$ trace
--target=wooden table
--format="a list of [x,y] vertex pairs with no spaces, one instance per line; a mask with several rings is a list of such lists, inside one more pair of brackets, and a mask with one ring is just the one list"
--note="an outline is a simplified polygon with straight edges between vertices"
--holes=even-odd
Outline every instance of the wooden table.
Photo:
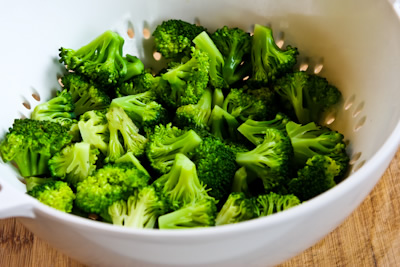
[[[400,149],[382,178],[375,188],[360,206],[342,225],[321,241],[301,254],[279,266],[279,267],[294,266],[400,266],[400,182]],[[14,219],[0,220],[0,267],[7,267],[51,266],[58,267],[83,267],[83,265],[65,256],[40,240]]]

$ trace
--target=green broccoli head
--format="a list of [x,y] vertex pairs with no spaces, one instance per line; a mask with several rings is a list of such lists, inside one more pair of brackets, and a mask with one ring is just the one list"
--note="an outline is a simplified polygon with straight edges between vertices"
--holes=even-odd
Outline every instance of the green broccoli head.
[[18,168],[21,175],[24,177],[44,175],[49,173],[48,165],[48,161],[53,155],[71,142],[73,136],[69,134],[69,129],[56,122],[45,120],[45,121],[29,119],[15,119],[13,125],[6,134],[5,137],[0,144],[0,150],[1,156],[4,162],[14,162]]
[[196,166],[188,157],[181,153],[177,153],[173,164],[169,172],[156,179],[153,184],[157,189],[165,198],[168,204],[170,210],[174,210],[178,209],[186,204],[196,202],[203,198],[209,198],[205,186],[199,179],[197,173]]
[[[122,81],[131,78],[132,75],[141,73],[144,69],[143,63],[139,61],[134,60],[130,57],[126,58],[123,55],[123,48],[124,40],[118,33],[108,30],[98,36],[87,44],[75,50],[73,49],[61,47],[60,49],[60,63],[64,63],[69,70],[72,70],[83,75],[97,83],[107,88],[118,84]],[[139,73],[136,69],[142,69]]]
[[58,210],[68,213],[72,211],[74,201],[76,196],[73,191],[67,183],[63,181],[54,181],[54,180],[36,186],[31,190],[26,192],[31,196],[37,199],[42,203]]
[[177,19],[169,19],[171,20],[166,20],[157,26],[152,35],[154,38],[156,49],[159,52],[167,59],[177,59],[182,57],[190,53],[190,48],[192,45],[192,40],[200,33],[206,30],[204,27],[189,23],[185,21]]
[[235,173],[232,184],[231,192],[243,193],[246,196],[250,196],[251,194],[249,188],[248,178],[248,174],[246,168],[244,167],[240,167]]
[[299,123],[304,124],[311,122],[319,123],[319,122],[324,111],[338,103],[341,98],[341,93],[337,88],[332,85],[330,85],[326,79],[320,76],[313,74],[308,74],[303,71],[296,71],[298,72],[289,73],[278,79],[274,85],[274,90],[277,92],[284,102],[288,103],[289,108],[288,113],[293,111]]
[[156,102],[156,96],[153,91],[147,91],[142,93],[114,98],[111,103],[111,107],[117,106],[123,109],[136,125],[141,129],[153,128],[156,124],[165,123],[167,116],[167,110],[160,104]]
[[87,111],[96,110],[101,110],[107,108],[110,104],[111,101],[104,88],[101,88],[81,75],[76,73],[68,73],[61,78],[61,81],[65,89],[70,93],[75,106],[74,113],[79,116]]
[[219,201],[222,201],[226,199],[230,192],[232,185],[233,178],[238,167],[235,160],[235,150],[229,145],[224,142],[220,139],[211,135],[203,137],[203,140],[195,150],[189,154],[189,156],[195,164],[197,169],[197,173],[200,181],[207,187],[209,195]]
[[252,67],[253,65],[251,80],[256,84],[265,85],[271,82],[284,73],[292,70],[297,61],[298,49],[288,45],[285,50],[282,49],[277,46],[274,39],[272,29],[268,27],[257,24],[255,24],[253,38],[251,57]]
[[247,198],[243,192],[233,192],[229,194],[227,199],[218,213],[216,217],[216,226],[220,225],[231,224],[237,223],[252,219],[256,217],[256,207],[254,202],[251,198]]
[[289,183],[288,190],[293,194],[297,196],[301,201],[305,201],[310,199],[328,190],[336,185],[335,178],[340,174],[341,170],[341,166],[335,162],[332,158],[324,155],[316,155],[308,159],[304,167],[298,170],[297,177],[292,179]]
[[221,89],[230,87],[229,85],[225,80],[223,74],[223,70],[225,62],[223,56],[213,41],[210,36],[205,30],[199,34],[193,39],[193,44],[194,42],[196,48],[206,53],[209,59],[209,80],[211,85],[215,88],[219,88]]
[[213,101],[212,91],[210,88],[206,88],[204,92],[199,101],[195,104],[190,104],[178,107],[175,114],[175,121],[177,126],[183,128],[197,129],[204,130],[209,130],[208,123],[212,110],[212,99]]
[[281,190],[282,185],[286,184],[289,174],[289,170],[293,152],[290,140],[282,131],[272,128],[268,128],[266,131],[263,142],[255,147],[253,150],[236,153],[236,161],[239,165],[244,167],[254,173],[256,177],[262,180],[266,192],[274,190]]
[[201,137],[193,130],[183,130],[169,123],[165,125],[160,124],[155,127],[153,132],[149,136],[149,140],[146,146],[146,154],[151,166],[160,174],[165,174],[170,170],[174,163],[176,154],[180,153],[187,154],[195,149],[202,141]]
[[218,105],[216,105],[213,109],[210,116],[208,124],[209,124],[210,130],[211,133],[222,140],[229,141],[236,141],[240,139],[240,135],[237,129],[240,124],[236,118]]
[[346,151],[346,145],[343,134],[325,127],[319,126],[313,122],[303,125],[291,121],[286,124],[286,130],[291,142],[293,149],[295,166],[300,167],[304,165],[308,159],[316,155],[326,155],[335,158],[336,162],[340,163],[341,169],[341,173],[345,172],[347,168],[349,160],[349,157]]
[[139,133],[139,129],[132,120],[123,109],[119,107],[114,106],[109,108],[106,114],[110,136],[108,150],[108,154],[106,160],[108,162],[113,162],[123,155],[127,152],[132,152],[136,156],[144,155],[147,138]]
[[89,143],[81,142],[76,142],[65,147],[60,151],[53,155],[48,162],[51,175],[54,177],[57,177],[63,179],[68,182],[71,186],[76,187],[76,185],[94,172],[96,168],[96,162],[98,158],[99,150],[96,148],[91,148],[91,145]]
[[150,185],[137,189],[133,195],[129,196],[127,200],[120,200],[115,202],[110,206],[108,208],[108,212],[111,217],[113,224],[131,228],[143,229],[144,228],[155,228],[159,216],[164,215],[167,211],[167,206],[154,187]]
[[299,205],[301,202],[297,196],[292,194],[278,194],[273,192],[269,192],[271,193],[259,195],[255,198],[256,208],[257,217],[267,216],[272,214],[286,210],[295,206]]
[[192,52],[190,58],[186,58],[180,62],[172,62],[169,67],[165,72],[160,74],[163,81],[159,83],[155,90],[161,101],[167,106],[171,108],[176,108],[183,105],[192,104],[196,104],[199,100],[208,84],[209,78],[208,74],[209,66],[209,62],[207,54],[199,50],[192,47]]
[[110,135],[108,126],[108,122],[106,116],[107,109],[105,110],[94,110],[88,111],[81,115],[78,124],[80,134],[83,141],[90,144],[94,147],[98,149],[104,155],[108,154],[109,135]]
[[248,119],[240,125],[237,129],[243,136],[256,146],[262,143],[264,139],[267,129],[274,128],[286,133],[286,125],[290,120],[288,116],[280,112],[276,114],[274,119],[269,120],[259,121]]
[[198,201],[189,203],[182,207],[178,209],[160,216],[158,220],[159,229],[185,229],[203,227],[209,227],[215,225],[215,220],[217,212],[216,201],[212,198],[204,198]]
[[117,96],[121,96],[134,95],[153,90],[157,87],[158,84],[157,79],[160,77],[154,77],[150,69],[146,69],[140,74],[126,81],[125,81],[118,86],[116,90],[117,94]]
[[47,101],[36,106],[33,111],[31,115],[31,119],[38,120],[48,120],[60,123],[66,126],[72,124],[72,122],[76,117],[76,113],[74,112],[75,106],[71,94],[65,89],[57,92],[56,96]]
[[232,28],[225,26],[218,29],[213,33],[210,36],[216,46],[223,56],[224,58],[224,65],[222,69],[222,75],[224,79],[229,86],[237,82],[243,80],[247,76],[251,74],[251,63],[250,59],[252,43],[252,38],[250,34],[237,27]]
[[77,184],[76,193],[76,206],[86,212],[100,214],[104,212],[114,202],[122,199],[127,200],[130,195],[134,194],[136,189],[147,185],[150,179],[149,174],[137,168],[136,168],[134,164],[127,162],[123,162],[119,163],[109,163],[98,169],[91,175]]

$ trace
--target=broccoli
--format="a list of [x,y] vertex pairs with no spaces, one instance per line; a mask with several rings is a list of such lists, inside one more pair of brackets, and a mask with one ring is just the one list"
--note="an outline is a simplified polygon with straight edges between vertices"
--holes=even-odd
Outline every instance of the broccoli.
[[208,55],[210,63],[209,64],[209,76],[210,84],[215,88],[223,89],[229,87],[228,83],[225,80],[223,76],[223,69],[225,64],[223,55],[221,53],[207,32],[205,30],[199,34],[193,39],[193,44],[194,42],[196,48],[204,52]]
[[272,29],[268,27],[259,24],[255,24],[253,36],[251,55],[252,69],[251,82],[256,84],[265,85],[271,82],[284,73],[292,70],[297,61],[298,49],[289,45],[283,50],[277,46],[274,39]]
[[200,181],[207,187],[209,195],[219,201],[223,201],[229,194],[232,186],[233,178],[238,167],[235,160],[236,151],[232,147],[213,135],[208,135],[203,137],[203,140],[197,148],[189,154],[189,156],[195,164],[197,169],[197,173]]
[[225,96],[224,97],[224,93],[221,88],[214,88],[213,92],[212,101],[212,108],[213,108],[217,105],[221,107],[222,108]]
[[325,127],[319,126],[313,122],[303,125],[291,121],[286,124],[286,130],[292,145],[294,154],[294,158],[293,158],[295,166],[301,167],[306,163],[308,159],[316,155],[325,155],[335,159],[335,160],[341,167],[340,174],[342,175],[346,170],[348,166],[349,160],[346,150],[346,145],[343,134]]
[[315,155],[308,159],[304,167],[298,170],[297,177],[293,178],[289,183],[288,188],[289,192],[297,196],[301,201],[305,201],[310,199],[328,190],[336,185],[335,178],[340,174],[341,170],[341,166],[328,156],[324,155]]
[[215,225],[215,220],[217,212],[216,201],[212,198],[204,198],[200,200],[195,202],[191,202],[182,207],[178,209],[160,216],[158,219],[158,223],[159,229],[182,229],[202,227],[209,227]]
[[91,148],[91,145],[89,143],[81,142],[76,142],[65,147],[60,151],[54,154],[50,159],[48,163],[50,172],[53,177],[57,177],[62,179],[68,182],[68,184],[75,188],[77,184],[83,180],[94,172],[96,168],[96,162],[98,158],[99,150],[96,148]]
[[48,165],[48,161],[53,155],[71,142],[73,136],[69,134],[69,129],[56,122],[45,120],[45,121],[28,119],[15,119],[13,125],[6,134],[4,139],[0,144],[0,150],[1,156],[4,162],[13,162],[18,167],[20,174],[24,177],[44,175],[49,173]]
[[60,123],[68,127],[69,126],[74,123],[76,116],[74,112],[75,106],[70,93],[67,90],[57,91],[56,96],[47,101],[36,106],[31,114],[31,119],[38,120],[48,120]]
[[259,217],[270,215],[274,213],[280,212],[286,210],[295,206],[299,205],[301,202],[297,196],[292,194],[285,194],[283,195],[271,192],[267,194],[258,195],[255,199],[256,205],[256,216]]
[[108,162],[112,162],[116,160],[120,157],[127,152],[132,152],[136,156],[144,155],[147,138],[139,133],[139,128],[135,125],[131,119],[122,108],[118,107],[110,107],[106,114],[110,136],[109,142],[108,153],[106,160]]
[[162,124],[155,126],[153,133],[149,135],[149,140],[146,146],[146,154],[151,166],[160,174],[165,174],[170,170],[174,163],[175,157],[177,153],[187,154],[195,149],[202,141],[201,137],[193,130],[183,130],[169,123],[165,125]]
[[240,89],[232,88],[227,95],[224,100],[222,108],[234,117],[239,120],[244,121],[250,119],[261,120],[265,118],[269,110],[269,108],[263,98],[259,98],[252,94],[247,93],[244,89]]
[[78,124],[79,129],[81,137],[83,141],[90,144],[94,147],[98,149],[103,155],[107,155],[108,153],[109,137],[110,135],[108,126],[108,122],[106,116],[107,109],[105,110],[94,110],[88,111],[81,115]]
[[223,140],[228,140],[237,141],[240,136],[237,130],[240,124],[237,119],[222,108],[216,104],[213,109],[211,113],[210,118],[208,123],[210,128],[210,132],[215,136]]
[[70,213],[73,207],[73,203],[76,197],[73,191],[70,186],[66,182],[62,181],[51,181],[38,185],[34,187],[26,193],[38,200],[42,203],[63,212]]
[[252,219],[256,217],[256,207],[253,200],[251,198],[247,198],[244,193],[240,192],[233,192],[229,194],[227,199],[218,213],[216,217],[216,226],[228,224],[233,224]]
[[76,73],[69,73],[60,78],[65,91],[66,89],[71,95],[72,99],[74,103],[74,112],[76,116],[79,116],[87,111],[104,109],[109,106],[111,101],[110,98],[105,91],[104,88],[100,88],[96,85],[88,80],[83,76]]
[[207,54],[202,52],[199,50],[192,47],[192,52],[190,58],[185,58],[179,62],[173,62],[169,64],[169,68],[164,72],[160,74],[162,82],[160,80],[154,90],[155,90],[159,98],[167,107],[175,109],[181,105],[196,104],[199,100],[208,84],[209,78],[208,74],[209,66],[209,62]]
[[177,153],[173,164],[169,172],[156,179],[153,183],[155,187],[165,198],[170,210],[175,210],[189,203],[197,202],[203,198],[210,198],[205,187],[198,177],[197,173],[196,166],[188,157],[181,153]]
[[127,200],[120,200],[115,202],[110,206],[108,208],[108,212],[114,225],[118,225],[131,228],[154,228],[157,222],[159,216],[160,216],[167,212],[166,206],[164,201],[158,194],[154,187],[150,185],[137,189],[133,195],[129,196]]
[[288,178],[290,165],[293,153],[289,138],[281,131],[273,128],[267,128],[265,134],[264,141],[252,150],[243,152],[238,152],[236,155],[236,161],[239,165],[244,167],[255,174],[257,178],[261,179],[263,183],[265,191],[268,192],[274,190],[283,190],[280,188],[286,184]]
[[137,188],[148,185],[150,178],[148,174],[137,168],[136,168],[134,164],[127,162],[123,162],[119,163],[109,163],[98,169],[91,175],[77,184],[75,205],[83,211],[91,213],[100,214],[106,211],[106,209],[116,201],[121,200],[127,200],[129,196],[133,194]]
[[225,26],[218,29],[213,33],[210,36],[216,46],[223,56],[224,60],[224,64],[222,70],[222,75],[224,79],[229,86],[241,80],[247,76],[251,74],[251,63],[250,59],[252,43],[252,38],[250,34],[246,32],[239,28],[232,28]]
[[290,120],[288,116],[280,112],[276,114],[275,119],[264,121],[259,121],[248,119],[240,125],[237,129],[238,131],[252,143],[257,146],[257,145],[261,144],[264,140],[265,135],[268,128],[274,128],[282,131],[286,134],[286,125]]
[[240,167],[235,173],[232,184],[231,192],[241,192],[248,196],[250,195],[249,185],[247,179],[248,179],[248,175],[247,171],[245,167]]
[[159,52],[167,59],[172,59],[176,60],[185,56],[189,53],[192,45],[192,40],[200,33],[207,30],[204,27],[189,23],[185,21],[177,19],[171,19],[164,21],[156,27],[152,34],[154,38],[156,49]]
[[118,86],[116,90],[117,92],[117,96],[120,96],[133,95],[153,90],[157,87],[158,83],[158,81],[160,78],[159,76],[155,77],[153,75],[149,69],[146,69],[144,72],[136,76],[135,76],[129,80],[123,82]]
[[142,164],[134,155],[132,152],[128,152],[122,156],[115,161],[115,163],[121,163],[125,162],[133,164],[135,168],[144,173],[145,175],[150,176],[150,175],[147,170]]
[[297,71],[292,73],[288,73],[284,76],[278,79],[274,85],[274,89],[285,102],[289,103],[289,111],[293,111],[299,123],[304,124],[311,122],[319,123],[322,113],[328,109],[338,103],[341,98],[341,92],[335,87],[329,84],[327,80],[324,78],[314,74],[308,74],[303,71]]
[[110,106],[112,107],[116,106],[122,108],[126,113],[139,128],[142,129],[152,128],[156,125],[165,122],[167,116],[167,112],[165,108],[160,104],[155,101],[156,97],[153,91],[147,91],[142,93],[115,98],[112,101]]
[[103,33],[85,45],[76,50],[62,47],[59,50],[60,63],[64,63],[68,70],[74,71],[83,75],[89,79],[106,88],[117,85],[119,83],[143,72],[144,66],[140,60],[136,60],[133,56],[125,57],[123,55],[123,48],[124,40],[118,33],[108,30]]
[[24,182],[26,186],[26,190],[29,191],[30,191],[35,187],[39,185],[41,185],[47,183],[51,181],[54,181],[54,178],[50,177],[36,177],[32,176],[30,177],[26,177],[24,178]]
[[212,89],[206,88],[204,92],[199,101],[195,104],[191,104],[178,107],[175,113],[175,121],[177,126],[183,128],[187,127],[192,129],[209,130],[208,123],[212,110],[212,102],[213,98],[212,93]]

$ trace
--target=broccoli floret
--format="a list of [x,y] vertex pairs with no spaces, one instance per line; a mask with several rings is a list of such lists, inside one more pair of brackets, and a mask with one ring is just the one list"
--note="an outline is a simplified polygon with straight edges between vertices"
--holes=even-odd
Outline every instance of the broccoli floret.
[[175,157],[177,153],[187,154],[195,149],[202,141],[201,137],[193,130],[183,130],[169,123],[165,125],[160,124],[156,126],[153,133],[149,135],[149,140],[146,147],[146,154],[151,166],[158,172],[161,174],[165,174],[169,171],[174,163]]
[[50,181],[36,186],[31,190],[27,192],[29,195],[37,199],[42,203],[58,210],[68,213],[72,211],[74,201],[76,197],[72,189],[66,182],[62,181]]
[[83,180],[94,172],[96,168],[96,162],[98,158],[99,150],[96,148],[91,148],[91,144],[83,142],[78,142],[69,145],[65,147],[59,152],[52,156],[49,161],[49,166],[50,172],[53,177],[57,177],[62,179],[68,182],[71,186],[76,187],[77,183]]
[[13,162],[18,167],[20,174],[24,177],[37,176],[49,173],[48,165],[48,161],[53,155],[71,142],[73,136],[69,134],[69,129],[56,122],[45,120],[45,121],[28,119],[15,119],[13,125],[6,134],[4,139],[0,144],[0,150],[1,156],[4,162]]
[[256,209],[257,217],[260,217],[269,215],[286,210],[295,206],[299,205],[301,202],[297,196],[292,194],[285,194],[283,195],[272,192],[266,194],[258,195],[255,199],[256,205]]
[[346,145],[343,134],[325,127],[319,126],[313,122],[303,125],[291,121],[286,124],[286,130],[292,145],[294,154],[294,158],[293,158],[295,166],[300,167],[304,166],[304,165],[308,159],[316,155],[325,155],[335,159],[335,160],[341,167],[340,173],[342,174],[346,171],[349,161],[349,157],[346,151]]
[[139,60],[133,60],[132,57],[123,58],[123,48],[124,40],[118,33],[108,30],[103,33],[85,45],[76,50],[62,47],[59,49],[60,63],[64,63],[68,70],[72,70],[85,76],[104,87],[114,86],[120,83],[121,81],[130,79],[132,76],[140,74],[144,69],[143,63]]
[[196,166],[188,157],[181,153],[177,153],[173,164],[169,172],[161,176],[154,181],[153,184],[157,190],[165,197],[170,210],[175,210],[189,203],[197,202],[203,198],[210,198],[204,185],[199,179],[197,173]]
[[131,228],[154,228],[157,222],[158,217],[166,213],[167,212],[166,205],[153,186],[146,186],[135,190],[137,191],[126,200],[120,200],[115,202],[108,208],[108,212],[111,217],[113,224]]
[[137,168],[131,163],[124,162],[120,163],[109,163],[98,169],[91,175],[77,184],[76,193],[76,198],[75,202],[76,206],[86,212],[100,214],[106,211],[106,209],[116,201],[121,200],[127,200],[129,196],[133,194],[137,188],[148,185],[150,178],[148,174]]
[[127,152],[132,152],[136,156],[144,155],[145,147],[148,139],[139,133],[139,128],[135,125],[130,117],[126,113],[122,108],[118,107],[110,107],[106,114],[110,136],[109,142],[108,153],[106,161],[111,162],[116,160]]
[[283,101],[289,103],[289,111],[293,111],[298,121],[302,124],[313,122],[319,123],[321,116],[324,111],[338,103],[341,98],[341,93],[337,88],[332,85],[330,85],[326,79],[320,76],[313,74],[308,74],[303,71],[297,71],[292,73],[288,73],[284,76],[278,79],[274,85],[274,90],[279,94]]
[[208,123],[212,110],[212,102],[213,98],[212,93],[212,89],[206,88],[198,103],[181,106],[177,108],[175,115],[175,121],[177,126],[183,128],[187,128],[205,130],[209,131]]
[[231,85],[241,80],[247,76],[251,74],[251,63],[250,58],[252,43],[252,38],[250,34],[246,32],[239,28],[232,28],[225,26],[218,29],[213,33],[210,36],[213,41],[218,49],[224,57],[224,65],[222,69],[222,75],[227,84]]
[[268,128],[266,131],[263,142],[255,147],[254,149],[246,152],[240,152],[236,154],[236,162],[240,165],[253,172],[263,183],[265,191],[268,192],[274,190],[281,190],[281,187],[285,185],[287,181],[289,173],[290,163],[292,159],[292,153],[293,153],[289,138],[281,131],[273,128]]
[[252,143],[257,146],[257,145],[261,144],[264,140],[265,135],[268,128],[274,128],[282,131],[286,134],[286,125],[290,120],[288,116],[280,112],[276,114],[275,119],[264,121],[258,121],[250,119],[247,120],[238,127],[237,130]]
[[54,178],[50,177],[37,177],[31,176],[33,177],[26,177],[24,178],[24,182],[26,186],[26,190],[29,191],[30,191],[35,187],[39,185],[41,185],[47,183],[51,181],[54,181]]
[[56,96],[47,101],[36,106],[33,111],[31,115],[31,119],[38,120],[48,120],[52,121],[57,122],[66,126],[70,126],[73,122],[76,117],[76,115],[74,111],[75,107],[71,94],[66,90],[62,90],[57,92]]
[[209,76],[208,77],[209,63],[207,54],[202,52],[199,50],[192,47],[191,57],[178,62],[172,62],[167,70],[160,74],[163,82],[159,82],[155,89],[160,100],[167,106],[171,108],[176,108],[182,105],[192,104],[196,104],[199,100],[208,84]]
[[247,171],[245,167],[240,167],[235,173],[234,177],[233,178],[232,187],[231,191],[234,192],[241,192],[247,196],[251,195],[250,194],[249,186],[248,181],[248,175]]
[[109,106],[111,101],[104,89],[99,87],[93,83],[89,81],[83,76],[76,73],[68,73],[61,78],[61,81],[65,89],[70,93],[75,106],[74,113],[79,116],[87,111],[104,109]]
[[213,92],[212,101],[212,108],[213,108],[217,105],[221,107],[222,109],[225,96],[223,90],[220,88],[214,88]]
[[235,151],[232,147],[221,140],[211,135],[203,137],[203,140],[195,150],[189,154],[189,156],[195,164],[197,169],[197,173],[200,181],[205,184],[209,195],[219,201],[224,201],[229,194],[232,186],[233,178],[238,167],[235,160]]
[[237,119],[221,107],[217,105],[215,105],[211,113],[210,118],[208,123],[210,128],[210,132],[215,136],[223,140],[228,140],[237,141],[240,137],[239,133],[237,129],[240,125]]
[[269,108],[264,100],[252,94],[247,93],[244,89],[240,89],[232,88],[229,92],[225,98],[222,108],[234,117],[239,120],[244,121],[248,119],[252,119],[259,120],[265,119],[269,111]]
[[136,125],[141,129],[153,128],[157,124],[164,123],[167,116],[167,112],[165,108],[160,104],[155,101],[156,97],[153,91],[147,91],[142,93],[115,98],[111,101],[111,107],[117,106],[123,109]]
[[124,82],[120,84],[116,90],[117,92],[117,96],[120,96],[133,95],[141,93],[152,90],[157,87],[158,83],[158,81],[157,80],[161,77],[154,77],[150,70],[147,68],[144,72],[136,76],[135,76],[131,79]]
[[159,52],[167,59],[177,59],[182,57],[190,53],[190,49],[192,45],[192,40],[200,33],[206,30],[204,27],[189,23],[185,21],[177,19],[164,20],[160,25],[158,25],[152,34],[154,38],[156,49]]
[[298,170],[297,177],[292,179],[289,183],[288,190],[293,194],[297,196],[301,201],[305,201],[310,199],[328,190],[336,185],[335,178],[340,174],[341,170],[341,166],[328,156],[322,155],[316,155],[308,159],[304,167]]
[[109,134],[110,136],[106,114],[107,110],[91,110],[93,111],[88,111],[81,115],[78,124],[79,129],[81,137],[83,141],[90,144],[101,151],[103,155],[108,155]]
[[253,65],[251,81],[256,84],[266,85],[284,73],[292,70],[297,61],[298,49],[289,45],[284,49],[279,48],[276,44],[273,35],[272,29],[268,27],[257,24],[255,24],[253,38],[251,57],[252,67]]
[[218,213],[216,217],[216,226],[221,225],[238,223],[244,221],[249,220],[256,217],[256,207],[253,200],[251,198],[247,198],[244,193],[240,192],[231,192],[221,209]]
[[213,87],[222,89],[230,87],[223,77],[223,69],[225,64],[223,55],[221,53],[207,32],[204,31],[199,34],[193,39],[193,44],[194,42],[196,48],[204,52],[208,55],[209,61],[209,78],[210,82]]
[[189,203],[182,207],[169,213],[162,215],[158,218],[159,229],[181,229],[203,227],[209,227],[215,225],[215,220],[217,211],[216,202],[213,198],[204,198],[198,201]]
[[141,162],[136,158],[132,152],[128,152],[122,156],[115,161],[115,163],[121,163],[125,162],[133,164],[135,168],[144,173],[146,174],[144,175],[150,176],[146,168],[144,168]]

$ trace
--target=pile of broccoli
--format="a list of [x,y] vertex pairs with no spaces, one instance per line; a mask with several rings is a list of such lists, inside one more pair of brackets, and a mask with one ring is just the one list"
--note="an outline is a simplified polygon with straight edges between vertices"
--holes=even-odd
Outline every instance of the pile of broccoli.
[[177,19],[170,19],[159,24],[152,34],[156,49],[165,59],[166,64],[157,74],[146,67],[138,57],[123,53],[124,40],[117,32],[107,31],[80,48],[76,49],[60,47],[59,62],[65,66],[65,72],[60,81],[61,88],[53,98],[35,107],[30,118],[16,119],[0,143],[0,153],[4,162],[13,164],[26,184],[27,193],[45,204],[62,211],[125,227],[138,228],[177,229],[216,226],[237,223],[269,215],[289,209],[320,194],[333,187],[345,177],[349,162],[344,135],[321,124],[323,113],[338,103],[341,97],[340,91],[321,76],[296,69],[298,50],[295,46],[277,47],[271,28],[257,24],[252,34],[239,28],[224,26],[214,31]]

